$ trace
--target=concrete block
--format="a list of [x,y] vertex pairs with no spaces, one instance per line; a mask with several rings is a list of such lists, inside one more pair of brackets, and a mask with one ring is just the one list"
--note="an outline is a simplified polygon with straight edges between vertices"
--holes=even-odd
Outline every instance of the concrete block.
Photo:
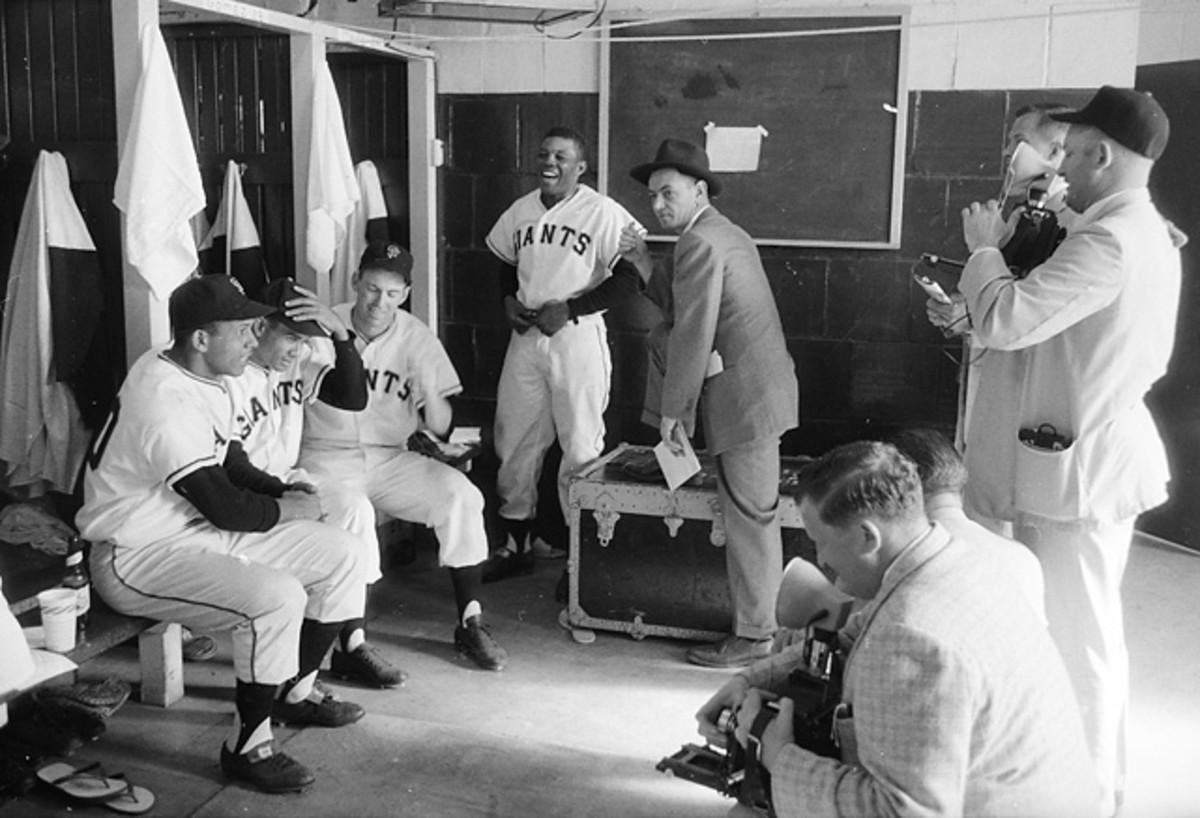
[[163,707],[168,707],[183,697],[184,691],[181,627],[176,623],[160,623],[139,634],[139,657],[141,668],[141,701]]

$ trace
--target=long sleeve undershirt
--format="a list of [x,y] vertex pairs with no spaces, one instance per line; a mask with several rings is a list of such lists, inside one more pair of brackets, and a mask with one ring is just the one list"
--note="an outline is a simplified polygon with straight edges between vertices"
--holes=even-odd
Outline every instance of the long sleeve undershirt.
[[201,468],[173,484],[175,491],[185,498],[215,527],[229,531],[268,531],[278,522],[280,514],[279,507],[274,498],[281,496],[286,489],[286,483],[252,466],[239,442],[232,442],[229,447],[224,465]]
[[[611,275],[591,290],[567,301],[569,314],[572,319],[609,309],[639,293],[644,288],[644,283],[635,266],[622,257],[615,264]],[[519,289],[517,268],[501,261],[500,279],[502,299],[510,295],[515,297]]]
[[363,363],[355,345],[355,335],[351,332],[345,341],[333,340],[335,355],[334,367],[323,377],[318,396],[319,400],[336,408],[352,411],[360,411],[366,408],[369,396]]

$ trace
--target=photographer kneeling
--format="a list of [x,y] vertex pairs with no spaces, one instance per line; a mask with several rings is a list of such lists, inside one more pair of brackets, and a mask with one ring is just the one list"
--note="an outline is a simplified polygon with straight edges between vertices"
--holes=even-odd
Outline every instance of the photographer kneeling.
[[[988,554],[959,541],[926,518],[917,467],[889,444],[861,441],[836,448],[814,463],[799,490],[802,517],[822,567],[836,578],[837,588],[865,601],[853,644],[845,661],[842,700],[834,722],[841,758],[822,757],[794,743],[792,703],[785,698],[758,738],[760,763],[769,772],[772,805],[777,816],[867,815],[1098,816],[1101,796],[1063,664],[1045,629],[1007,572]],[[721,712],[732,711],[738,740],[744,744],[763,702],[782,691],[799,655],[791,648],[735,674],[697,713],[701,735],[721,742]]]

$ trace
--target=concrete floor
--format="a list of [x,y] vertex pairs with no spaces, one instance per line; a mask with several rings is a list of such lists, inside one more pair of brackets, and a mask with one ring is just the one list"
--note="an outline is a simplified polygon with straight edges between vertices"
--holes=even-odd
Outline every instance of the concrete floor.
[[[224,781],[216,757],[231,720],[232,677],[227,639],[214,662],[187,666],[187,698],[165,711],[130,702],[110,722],[106,734],[71,757],[75,765],[97,760],[157,793],[156,816],[508,816],[524,818],[575,816],[724,817],[732,802],[707,789],[655,772],[654,763],[694,737],[693,712],[728,674],[683,664],[684,643],[600,633],[594,645],[578,645],[557,625],[553,589],[563,563],[541,563],[536,574],[485,587],[487,613],[495,634],[511,654],[511,665],[500,674],[479,672],[456,656],[451,640],[453,610],[448,577],[423,554],[417,563],[392,572],[373,590],[370,607],[372,640],[413,676],[403,689],[375,692],[338,684],[339,693],[362,704],[369,713],[361,723],[337,730],[277,730],[285,750],[314,769],[318,782],[305,794],[270,797]],[[1200,779],[1194,768],[1200,753],[1200,700],[1193,691],[1200,672],[1200,610],[1194,590],[1200,586],[1200,555],[1143,542],[1133,549],[1126,584],[1132,672],[1131,775],[1124,815],[1133,818],[1200,816]],[[51,792],[41,790],[0,808],[3,815],[45,816],[111,813],[99,807],[68,806]],[[136,651],[123,646],[83,670],[84,679],[115,675],[136,682]]]

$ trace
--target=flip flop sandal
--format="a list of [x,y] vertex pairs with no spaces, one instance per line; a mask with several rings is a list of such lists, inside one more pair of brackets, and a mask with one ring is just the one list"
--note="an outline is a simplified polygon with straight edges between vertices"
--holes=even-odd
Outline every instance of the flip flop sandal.
[[124,789],[112,798],[102,801],[101,805],[111,810],[126,814],[142,814],[153,808],[155,801],[155,795],[146,788],[130,783],[126,781]]
[[91,772],[100,768],[99,761],[78,769],[64,762],[56,762],[37,769],[37,776],[39,780],[78,801],[90,803],[101,803],[118,796],[128,788],[128,782],[121,779],[107,777]]

